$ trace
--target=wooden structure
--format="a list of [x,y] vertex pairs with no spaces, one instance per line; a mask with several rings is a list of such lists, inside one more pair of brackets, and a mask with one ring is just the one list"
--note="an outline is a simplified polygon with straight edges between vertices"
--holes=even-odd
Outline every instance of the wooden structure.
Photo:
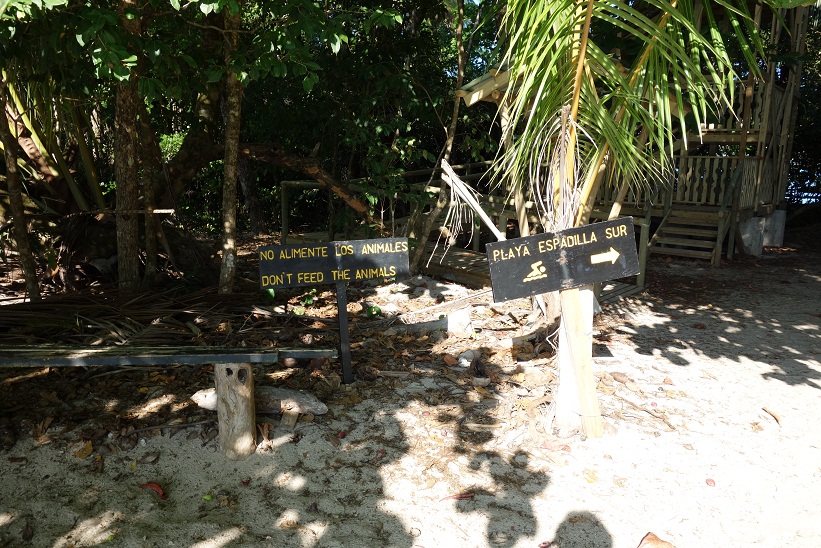
[[[736,247],[747,253],[760,253],[765,222],[777,222],[784,218],[773,215],[784,203],[801,74],[800,62],[790,65],[771,62],[765,69],[765,78],[760,80],[750,78],[737,82],[733,104],[719,112],[716,120],[701,125],[700,131],[679,136],[669,178],[644,187],[630,188],[624,196],[619,193],[620,181],[604,181],[596,198],[590,220],[607,219],[612,209],[633,217],[641,235],[640,252],[644,258],[647,252],[710,260],[714,266],[718,266],[724,253],[731,259]],[[756,20],[772,42],[798,56],[804,53],[809,8],[780,9],[776,18],[756,4],[752,9]],[[508,72],[494,70],[467,84],[457,92],[468,106],[482,100],[498,104],[502,125],[507,121],[504,93],[509,83]],[[535,221],[529,197],[514,194],[510,200],[490,197],[489,203],[502,223],[514,218],[520,227]],[[655,230],[651,239],[646,236],[651,228]],[[521,233],[529,233],[529,225]]]

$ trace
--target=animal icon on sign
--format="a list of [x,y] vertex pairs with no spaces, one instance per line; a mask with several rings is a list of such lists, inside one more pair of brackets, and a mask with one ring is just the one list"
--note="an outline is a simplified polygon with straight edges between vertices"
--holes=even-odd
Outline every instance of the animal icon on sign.
[[547,268],[543,265],[543,261],[538,261],[531,264],[531,270],[528,274],[523,280],[523,282],[528,282],[548,277],[546,273]]

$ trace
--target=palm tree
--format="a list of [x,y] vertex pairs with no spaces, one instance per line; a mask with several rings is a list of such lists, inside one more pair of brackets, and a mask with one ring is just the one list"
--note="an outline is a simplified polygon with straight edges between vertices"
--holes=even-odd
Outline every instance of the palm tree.
[[[669,169],[675,137],[698,128],[718,106],[731,105],[735,80],[742,74],[759,74],[759,60],[763,58],[763,45],[746,0],[643,0],[509,0],[503,23],[507,36],[506,61],[511,81],[505,101],[509,105],[508,146],[498,164],[503,177],[533,194],[546,232],[559,230],[586,223],[589,207],[605,175],[625,185],[657,185]],[[561,292],[564,338],[559,338],[560,396],[568,381],[590,382],[590,318],[583,321],[578,289]],[[558,427],[578,425],[578,412],[567,412],[564,398],[557,401]],[[595,415],[599,414],[595,393],[580,387],[581,405],[589,404]],[[581,422],[586,432],[600,435],[601,419]],[[580,415],[592,414],[589,408]]]

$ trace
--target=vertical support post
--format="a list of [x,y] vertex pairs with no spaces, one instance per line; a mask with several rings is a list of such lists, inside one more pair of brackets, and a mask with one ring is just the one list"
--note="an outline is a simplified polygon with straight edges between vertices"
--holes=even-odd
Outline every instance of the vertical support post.
[[253,374],[250,364],[229,363],[216,365],[214,370],[217,399],[217,408],[219,431],[219,440],[227,460],[241,460],[256,452],[256,431]]
[[342,361],[342,373],[343,384],[349,384],[353,382],[352,362],[351,357],[347,309],[346,282],[341,280],[336,282],[337,303],[338,313],[338,320],[340,336],[340,357]]
[[646,264],[649,242],[649,227],[650,223],[649,219],[643,219],[639,222],[640,226],[640,237],[638,253],[640,271],[636,279],[636,284],[639,289],[643,289],[645,284],[646,270]]
[[327,193],[328,195],[329,210],[328,221],[328,241],[331,242],[334,240],[335,236],[334,217],[335,219],[334,202],[334,195],[333,191],[329,188]]
[[286,243],[287,235],[289,231],[289,211],[287,181],[283,181],[280,186],[281,210],[281,234],[280,243],[285,246]]
[[603,436],[603,424],[596,391],[596,384],[592,369],[592,294],[592,290],[589,286],[585,288],[578,288],[561,291],[562,328],[565,332],[568,344],[569,357],[572,362],[578,393],[579,411],[581,420],[582,430],[587,437],[594,438],[599,438]]

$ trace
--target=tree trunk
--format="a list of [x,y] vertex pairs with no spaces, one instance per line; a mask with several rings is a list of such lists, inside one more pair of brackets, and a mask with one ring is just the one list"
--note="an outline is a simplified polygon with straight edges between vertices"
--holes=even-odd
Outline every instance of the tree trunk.
[[220,97],[221,91],[219,87],[211,85],[205,92],[198,95],[195,109],[196,119],[186,134],[179,150],[167,163],[167,173],[165,183],[158,189],[158,206],[162,208],[176,207],[177,199],[182,195],[191,179],[204,169],[210,162],[220,158],[224,154],[221,145],[216,145]]
[[[184,138],[179,150],[167,163],[164,175],[164,184],[156,190],[157,204],[159,208],[175,208],[178,198],[182,195],[191,179],[199,173],[211,162],[223,157],[222,146],[214,144],[219,140],[221,96],[224,88],[218,83],[206,84],[205,90],[197,95],[194,110],[195,117]],[[205,17],[201,28],[199,49],[204,57],[216,59],[224,49],[222,14],[212,12]]]
[[241,122],[241,112],[243,89],[236,72],[230,67],[233,54],[236,49],[241,18],[241,9],[232,15],[227,8],[224,15],[225,20],[226,40],[229,45],[226,49],[225,58],[227,68],[226,79],[226,118],[223,196],[222,205],[223,223],[222,240],[222,258],[220,274],[219,293],[232,293],[236,269],[236,222],[237,200],[238,157]]
[[[118,266],[119,290],[126,295],[137,292],[140,286],[139,263],[139,227],[138,220],[139,210],[138,146],[139,142],[138,119],[139,112],[138,105],[140,99],[137,89],[137,75],[133,72],[128,80],[117,85],[115,104],[115,148],[116,208]],[[135,36],[139,34],[141,26],[140,18],[130,19],[123,17],[123,24],[127,32]],[[120,6],[123,11],[138,9],[135,0],[122,0]]]
[[264,217],[259,197],[259,192],[257,186],[256,181],[252,176],[252,172],[249,161],[245,157],[238,159],[238,181],[242,192],[245,205],[244,213],[248,215],[249,223],[251,231],[256,235],[260,235],[263,231],[264,223]]
[[368,206],[355,196],[353,191],[344,183],[336,179],[319,165],[315,158],[299,156],[286,151],[276,144],[242,144],[240,152],[243,156],[255,160],[269,162],[277,166],[295,170],[300,172],[322,184],[339,197],[360,216],[363,221],[380,231],[384,230],[384,226],[370,214]]
[[147,290],[154,286],[157,272],[158,246],[158,235],[161,230],[161,221],[158,215],[153,212],[156,207],[156,192],[163,177],[163,160],[162,153],[144,103],[138,104],[140,111],[140,120],[141,152],[140,164],[142,168],[142,188],[145,212],[144,219],[145,267],[142,283],[142,289]]
[[11,132],[6,113],[6,81],[0,77],[0,138],[3,144],[6,169],[6,179],[11,213],[13,221],[13,233],[18,252],[25,277],[26,289],[30,300],[39,300],[40,296],[36,265],[28,238],[28,223],[22,198],[22,187],[17,166],[17,141]]

